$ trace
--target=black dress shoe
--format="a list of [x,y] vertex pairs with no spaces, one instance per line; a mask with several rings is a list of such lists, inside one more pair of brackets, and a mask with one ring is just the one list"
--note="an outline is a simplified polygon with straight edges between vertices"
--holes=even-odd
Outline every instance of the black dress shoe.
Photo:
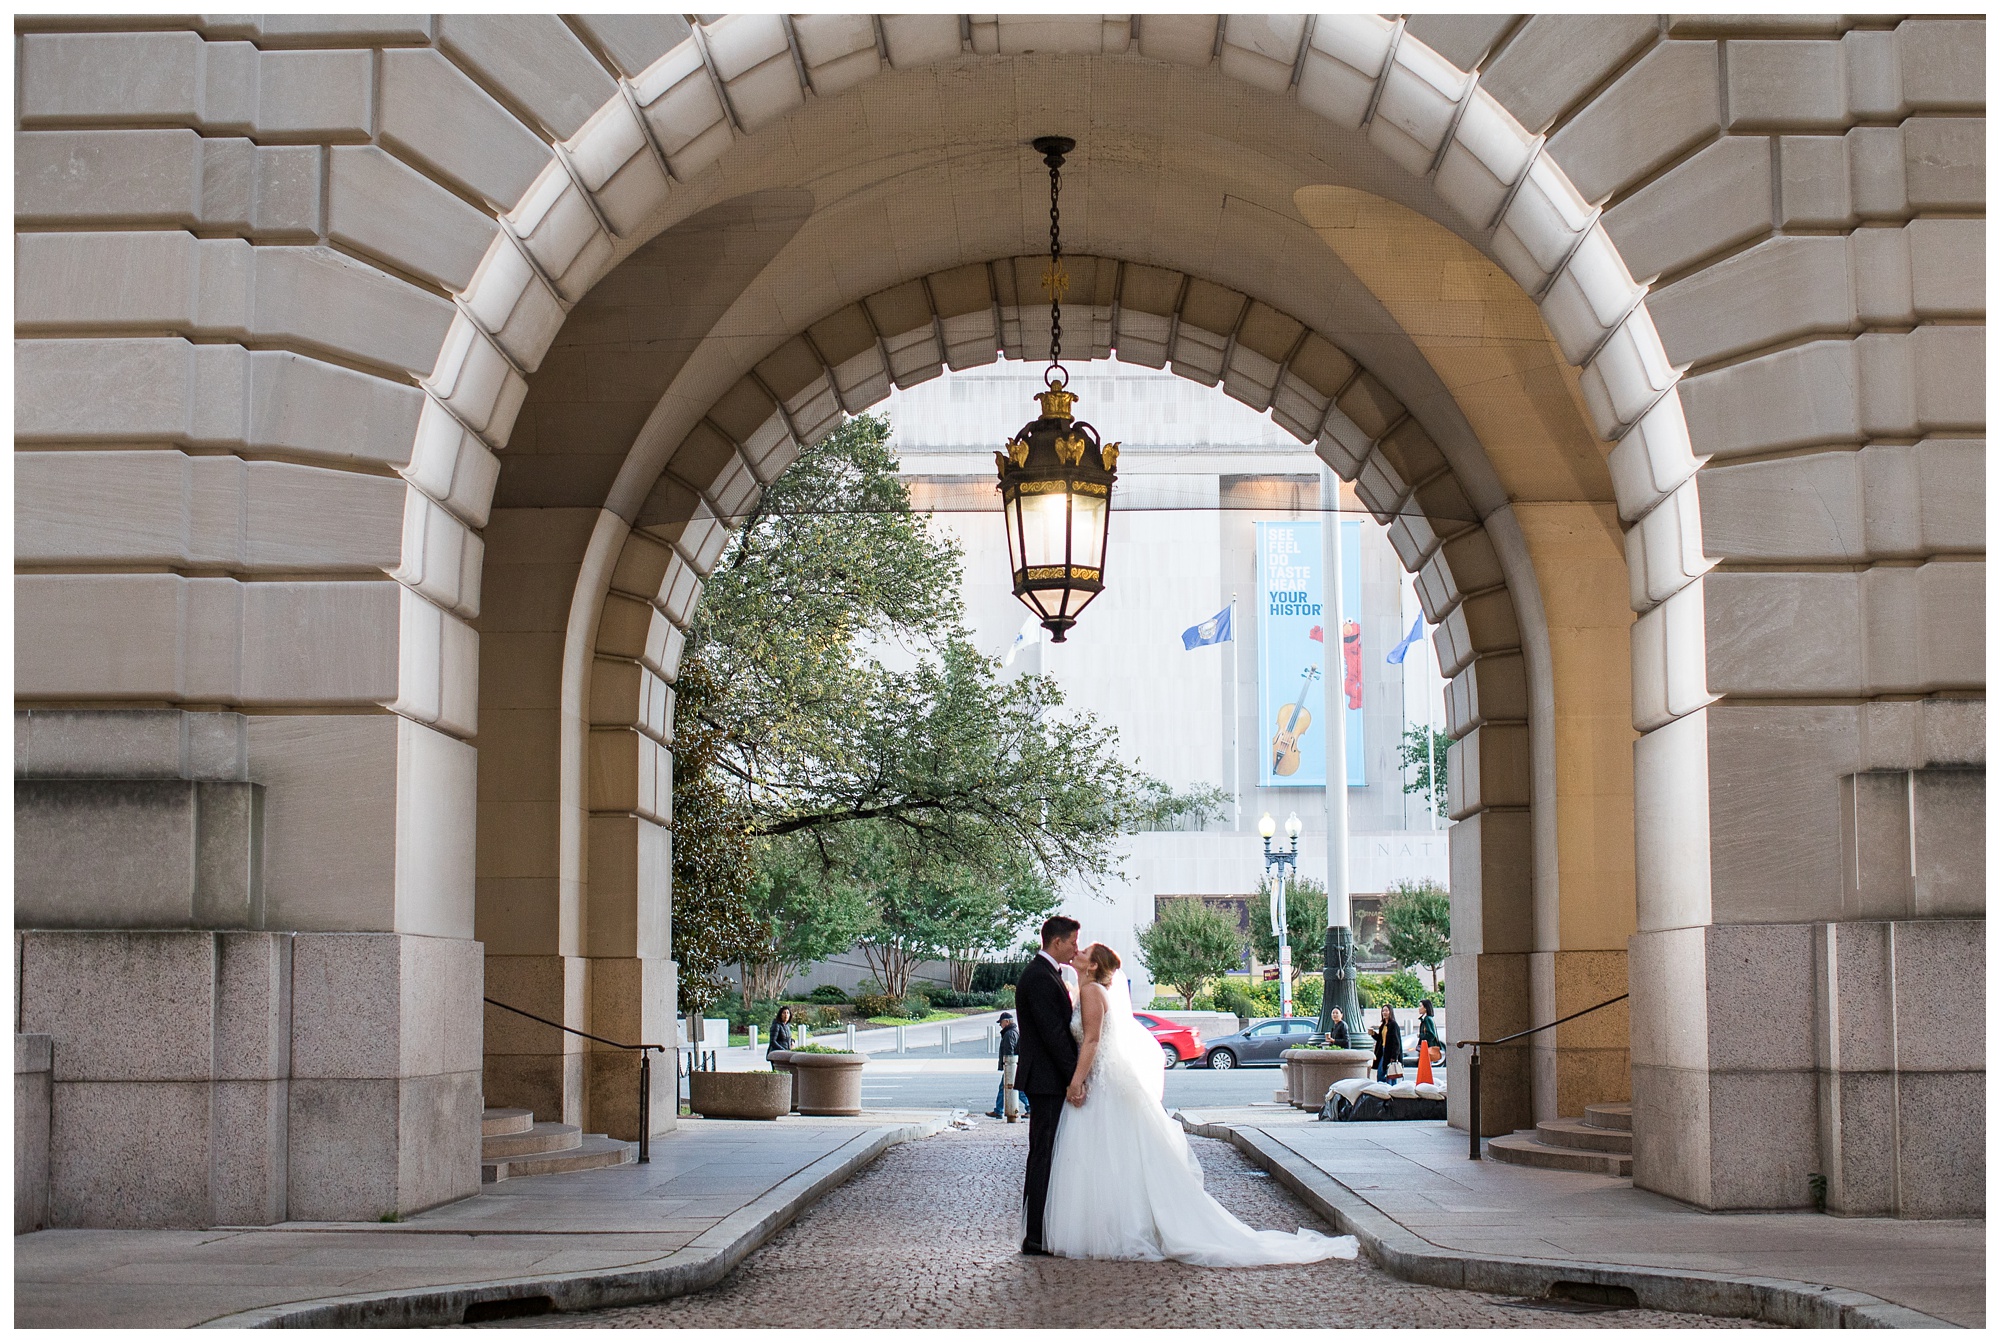
[[1047,1257],[1052,1257],[1049,1251],[1032,1242],[1024,1241],[1020,1249],[1023,1255]]

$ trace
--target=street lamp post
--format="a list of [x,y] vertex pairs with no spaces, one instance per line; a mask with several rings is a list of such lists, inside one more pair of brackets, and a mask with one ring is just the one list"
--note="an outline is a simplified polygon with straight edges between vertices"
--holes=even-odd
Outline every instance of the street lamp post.
[[1272,910],[1272,919],[1279,941],[1280,1016],[1288,1018],[1293,1015],[1292,958],[1289,940],[1286,897],[1288,874],[1295,871],[1302,824],[1295,811],[1284,823],[1290,849],[1273,850],[1271,842],[1276,832],[1276,824],[1267,812],[1260,820],[1259,831],[1263,841],[1264,859],[1268,874],[1275,867],[1275,898]]

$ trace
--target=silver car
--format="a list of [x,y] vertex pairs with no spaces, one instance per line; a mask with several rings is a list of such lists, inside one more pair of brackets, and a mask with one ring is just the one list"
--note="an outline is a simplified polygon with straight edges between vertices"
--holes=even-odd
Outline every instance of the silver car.
[[1256,1024],[1243,1031],[1211,1041],[1204,1056],[1207,1067],[1220,1070],[1252,1066],[1278,1066],[1285,1050],[1304,1046],[1317,1027],[1314,1018],[1284,1018]]

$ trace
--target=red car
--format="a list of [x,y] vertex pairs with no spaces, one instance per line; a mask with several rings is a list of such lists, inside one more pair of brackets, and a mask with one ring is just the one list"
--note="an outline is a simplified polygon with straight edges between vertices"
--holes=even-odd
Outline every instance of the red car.
[[1205,1052],[1199,1031],[1147,1012],[1133,1012],[1134,1019],[1145,1026],[1162,1048],[1167,1068],[1173,1068],[1179,1063],[1200,1060]]

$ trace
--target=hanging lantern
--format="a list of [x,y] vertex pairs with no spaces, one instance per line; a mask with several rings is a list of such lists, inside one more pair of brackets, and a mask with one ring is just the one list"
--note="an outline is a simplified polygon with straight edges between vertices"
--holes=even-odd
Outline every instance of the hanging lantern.
[[1039,400],[1042,414],[1019,430],[996,456],[1006,524],[1014,594],[1038,616],[1053,642],[1062,643],[1081,610],[1102,590],[1110,508],[1119,444],[1101,444],[1096,430],[1071,414],[1077,397],[1066,389],[1070,376],[1061,363],[1061,299],[1069,283],[1061,257],[1059,225],[1060,168],[1076,142],[1066,137],[1043,137],[1032,142],[1051,170],[1050,264],[1042,280],[1051,302],[1051,354]]

